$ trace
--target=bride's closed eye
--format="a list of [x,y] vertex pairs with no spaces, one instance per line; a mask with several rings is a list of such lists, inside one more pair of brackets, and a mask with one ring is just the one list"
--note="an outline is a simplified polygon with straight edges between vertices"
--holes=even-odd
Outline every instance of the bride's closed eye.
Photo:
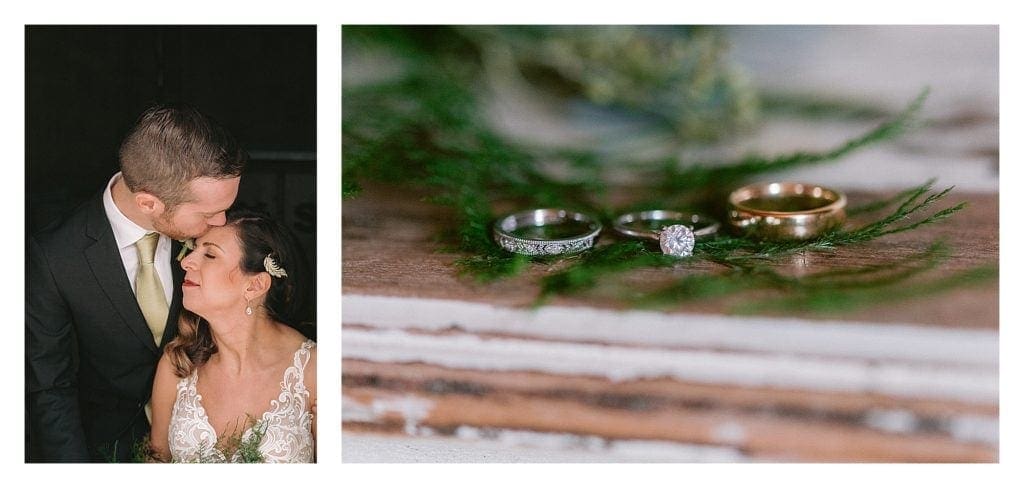
[[202,256],[207,259],[216,259],[216,257],[213,253],[212,247],[208,244],[204,244],[198,251],[202,251]]

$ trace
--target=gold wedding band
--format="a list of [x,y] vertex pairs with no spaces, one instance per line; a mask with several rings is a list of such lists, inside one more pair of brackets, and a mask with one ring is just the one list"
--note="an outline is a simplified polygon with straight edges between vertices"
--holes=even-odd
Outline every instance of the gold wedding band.
[[846,198],[844,193],[817,185],[791,182],[773,182],[748,185],[732,192],[729,198],[729,223],[743,235],[764,240],[804,240],[814,238],[845,223]]

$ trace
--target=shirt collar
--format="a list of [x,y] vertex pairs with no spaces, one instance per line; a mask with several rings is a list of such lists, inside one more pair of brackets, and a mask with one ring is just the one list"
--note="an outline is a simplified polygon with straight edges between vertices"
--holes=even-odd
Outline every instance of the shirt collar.
[[112,195],[112,188],[116,181],[121,177],[121,173],[117,172],[109,181],[103,193],[103,202],[105,211],[107,218],[111,225],[115,239],[119,248],[123,248],[133,245],[146,234],[151,232],[128,219],[114,203]]

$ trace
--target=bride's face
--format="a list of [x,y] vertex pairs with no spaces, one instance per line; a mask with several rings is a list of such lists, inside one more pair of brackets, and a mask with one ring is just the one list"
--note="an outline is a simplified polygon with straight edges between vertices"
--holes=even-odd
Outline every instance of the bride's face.
[[233,227],[214,227],[195,240],[196,248],[181,261],[181,266],[186,271],[182,287],[184,308],[207,318],[225,311],[235,311],[242,313],[247,304],[244,295],[249,280],[239,267],[242,255],[242,251]]

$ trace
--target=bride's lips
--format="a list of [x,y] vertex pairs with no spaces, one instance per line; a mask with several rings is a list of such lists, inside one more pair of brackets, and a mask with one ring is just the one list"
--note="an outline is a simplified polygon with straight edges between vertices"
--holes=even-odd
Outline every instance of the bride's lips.
[[200,286],[196,283],[188,279],[185,279],[182,285],[184,287],[197,287]]

